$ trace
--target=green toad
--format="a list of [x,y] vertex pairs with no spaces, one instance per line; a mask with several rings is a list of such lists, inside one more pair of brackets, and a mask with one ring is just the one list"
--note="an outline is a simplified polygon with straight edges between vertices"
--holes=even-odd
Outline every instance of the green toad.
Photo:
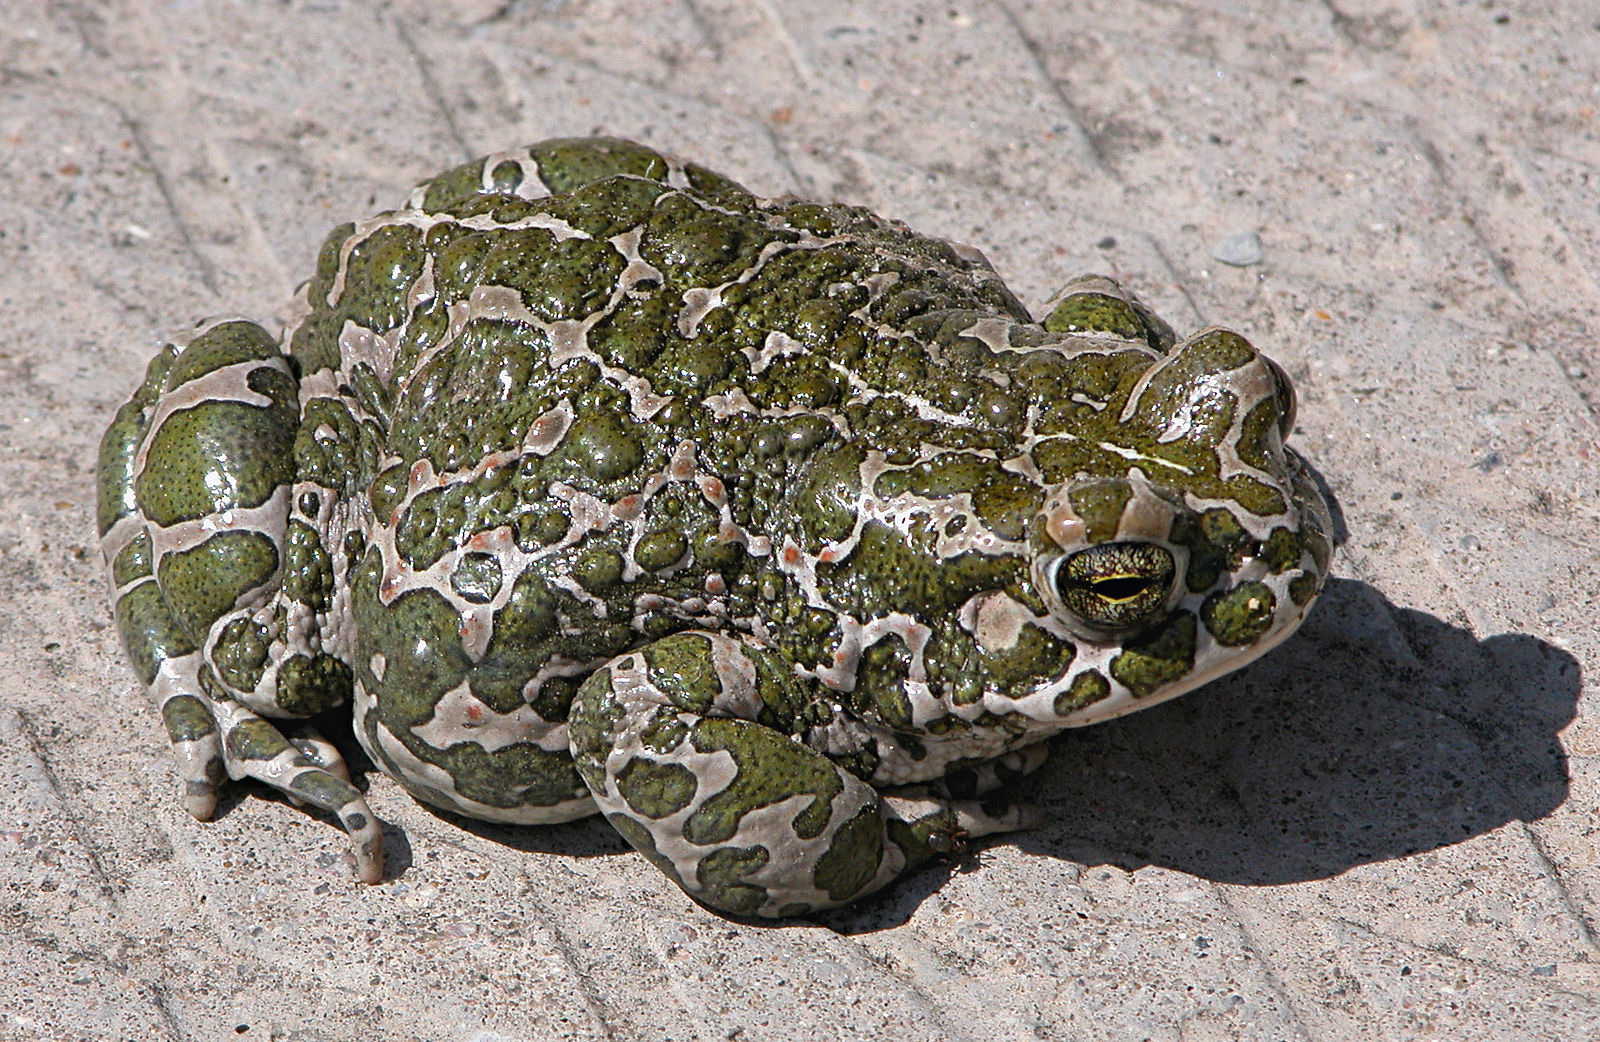
[[856,207],[758,198],[724,177],[626,141],[556,140],[466,164],[419,186],[401,209],[334,230],[280,345],[249,320],[212,321],[158,355],[103,439],[98,519],[121,637],[161,709],[194,816],[209,817],[225,778],[254,778],[342,819],[363,881],[382,877],[381,829],[331,746],[296,721],[344,705],[371,760],[423,801],[476,818],[536,825],[602,812],[628,841],[692,896],[726,913],[781,917],[849,903],[969,837],[1022,826],[1023,813],[988,796],[999,783],[1039,766],[1050,734],[1159,703],[1251,661],[1293,632],[1318,593],[1329,565],[1328,510],[1301,459],[1283,446],[1295,412],[1286,375],[1235,333],[1212,327],[1184,340],[1108,278],[1075,280],[1035,323],[977,251],[921,236]]

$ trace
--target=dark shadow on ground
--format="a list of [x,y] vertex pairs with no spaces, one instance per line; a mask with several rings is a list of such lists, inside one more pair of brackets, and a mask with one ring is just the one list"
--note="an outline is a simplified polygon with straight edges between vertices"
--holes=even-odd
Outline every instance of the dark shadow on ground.
[[[440,820],[498,844],[526,853],[549,853],[575,857],[586,857],[633,853],[632,847],[600,816],[594,815],[567,823],[544,825],[522,825],[485,822],[431,806],[418,800],[417,805]],[[648,869],[649,865],[640,858],[641,866]]]

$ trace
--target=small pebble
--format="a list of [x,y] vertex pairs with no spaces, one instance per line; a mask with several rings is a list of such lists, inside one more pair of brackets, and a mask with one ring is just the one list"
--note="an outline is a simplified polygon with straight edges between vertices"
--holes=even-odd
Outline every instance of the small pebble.
[[1215,259],[1229,265],[1242,267],[1259,264],[1264,260],[1264,253],[1260,237],[1252,230],[1229,235],[1220,241],[1211,251],[1211,256]]

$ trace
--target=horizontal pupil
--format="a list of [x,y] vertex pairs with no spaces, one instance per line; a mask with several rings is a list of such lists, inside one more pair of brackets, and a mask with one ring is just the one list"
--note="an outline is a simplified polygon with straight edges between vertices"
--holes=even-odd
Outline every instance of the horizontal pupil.
[[1113,578],[1092,582],[1092,588],[1097,595],[1110,600],[1125,600],[1135,597],[1149,588],[1150,580],[1136,577]]

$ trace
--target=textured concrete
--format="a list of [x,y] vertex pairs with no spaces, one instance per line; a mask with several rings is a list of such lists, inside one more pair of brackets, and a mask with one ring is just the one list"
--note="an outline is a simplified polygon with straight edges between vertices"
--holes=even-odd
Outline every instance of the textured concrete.
[[[949,4],[724,0],[430,3],[0,0],[0,866],[0,1039],[741,1039],[1570,1040],[1600,1037],[1600,869],[1594,844],[1600,783],[1600,423],[1599,20],[1585,3],[1502,3],[963,0]],[[207,825],[185,817],[156,717],[115,644],[91,530],[93,446],[163,330],[215,312],[273,315],[335,222],[396,202],[415,179],[499,146],[594,130],[623,134],[708,162],[760,190],[847,199],[983,248],[1031,304],[1084,268],[1123,277],[1180,327],[1232,323],[1284,362],[1302,393],[1299,440],[1344,509],[1338,577],[1303,632],[1256,666],[1158,710],[1062,737],[1031,791],[1049,824],[925,872],[852,913],[782,928],[729,923],[697,907],[594,822],[536,831],[473,827],[429,813],[381,776],[370,777],[373,808],[390,823],[391,879],[356,886],[335,827],[251,789]],[[1230,267],[1212,251],[1250,249],[1258,236],[1261,264]]]

